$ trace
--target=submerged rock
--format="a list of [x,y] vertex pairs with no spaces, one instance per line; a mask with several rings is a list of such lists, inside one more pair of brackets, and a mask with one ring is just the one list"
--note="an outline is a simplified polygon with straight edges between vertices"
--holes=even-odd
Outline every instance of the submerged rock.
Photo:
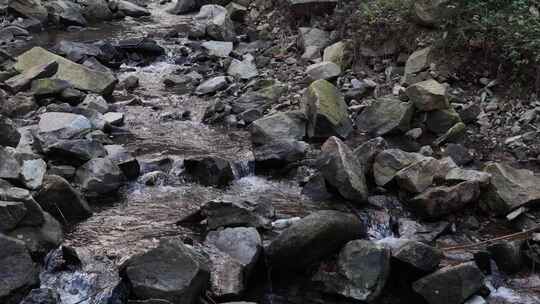
[[342,246],[349,241],[360,238],[365,234],[365,228],[363,224],[359,219],[352,215],[336,211],[319,211],[308,216],[296,222],[291,226],[282,232],[269,246],[266,251],[269,262],[273,269],[283,271],[303,270],[308,266],[335,252]]
[[123,266],[122,274],[125,279],[131,286],[131,290],[135,298],[142,300],[149,299],[162,299],[167,300],[173,303],[184,304],[193,304],[201,295],[209,284],[210,273],[207,265],[208,261],[193,249],[185,245],[178,240],[165,239],[159,242],[159,246],[144,253],[130,258]]

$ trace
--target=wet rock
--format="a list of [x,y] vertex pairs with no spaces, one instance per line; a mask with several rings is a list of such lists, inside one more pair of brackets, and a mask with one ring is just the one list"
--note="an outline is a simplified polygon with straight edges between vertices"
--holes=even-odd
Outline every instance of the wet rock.
[[124,120],[125,116],[124,113],[116,112],[108,112],[104,114],[103,118],[106,122],[107,123],[114,126],[121,126],[124,124]]
[[17,127],[13,121],[5,116],[0,115],[0,146],[7,146],[16,147],[20,141],[21,135],[18,130]]
[[85,116],[70,113],[52,112],[48,112],[41,115],[38,127],[38,135],[40,139],[45,145],[53,143],[61,139],[65,139],[67,140],[79,137],[88,132],[92,127],[90,122]]
[[60,140],[54,144],[46,146],[46,152],[49,157],[60,160],[64,164],[81,165],[92,159],[100,157],[104,157],[108,154],[101,143],[94,140],[80,139],[76,140]]
[[21,167],[21,181],[28,189],[35,190],[41,187],[47,168],[47,165],[44,160],[40,159],[32,159],[30,160],[23,160]]
[[401,170],[395,175],[395,179],[397,183],[400,188],[407,191],[411,193],[421,193],[434,183],[435,175],[439,170],[439,164],[437,160],[433,158],[426,158],[412,164]]
[[106,0],[95,0],[87,2],[82,11],[83,15],[87,20],[92,21],[113,20],[113,15]]
[[488,246],[487,249],[493,259],[496,263],[499,269],[507,274],[513,274],[519,272],[524,266],[524,256],[522,250],[523,245],[523,241],[506,241],[504,242],[499,242]]
[[160,56],[165,54],[165,49],[158,44],[156,40],[145,37],[139,38],[129,38],[121,40],[114,46],[111,47],[115,49],[120,53],[122,53],[126,56],[136,54],[137,55],[137,60],[141,59],[139,56],[148,57],[155,57]]
[[405,67],[404,80],[406,84],[412,85],[425,79],[419,79],[418,74],[428,69],[431,62],[431,54],[432,48],[428,47],[423,49],[416,51],[408,57]]
[[8,149],[0,146],[0,178],[11,180],[18,180],[20,175],[21,169],[20,165],[16,158],[10,153]]
[[41,226],[44,222],[44,213],[42,209],[32,196],[29,191],[25,189],[8,186],[4,188],[0,186],[0,200],[5,201],[11,201],[20,202],[24,203],[26,209],[26,213],[22,220],[19,223],[20,226]]
[[430,219],[436,219],[449,214],[462,210],[465,206],[478,200],[480,193],[480,188],[478,182],[470,182],[463,182],[451,187],[444,186],[429,188],[425,192],[418,195],[408,202],[408,205],[420,216]]
[[11,0],[8,4],[8,9],[13,11],[22,16],[29,18],[34,18],[42,22],[46,22],[48,15],[47,9],[42,4],[41,0]]
[[27,210],[23,202],[16,202],[0,201],[0,231],[3,232],[11,230],[16,227],[26,214]]
[[105,148],[108,154],[108,158],[120,168],[124,174],[128,179],[134,179],[138,177],[140,173],[140,166],[138,161],[124,146],[120,145],[106,145]]
[[372,172],[373,164],[377,155],[384,150],[388,148],[387,142],[381,137],[376,137],[365,142],[353,150],[353,153],[356,158],[364,171],[364,176],[372,176]]
[[426,80],[415,84],[410,86],[406,89],[406,93],[409,98],[414,104],[416,108],[422,111],[429,111],[447,109],[449,108],[449,104],[446,92],[447,90],[446,86],[443,85],[434,80]]
[[493,212],[499,215],[503,215],[524,205],[533,204],[540,199],[540,179],[534,175],[533,171],[522,169],[516,169],[508,165],[500,163],[488,163],[482,171],[491,174],[491,182],[487,189],[482,194],[482,200],[489,208]]
[[203,28],[207,36],[213,39],[221,41],[234,41],[235,38],[234,25],[227,10],[223,7],[218,5],[203,5],[198,14],[194,18],[199,27]]
[[[315,53],[317,57],[320,57],[320,54],[325,47],[329,44],[330,40],[330,36],[328,32],[316,28],[300,27],[299,30],[299,37],[298,44],[300,49],[304,51],[302,58],[310,57],[308,53]],[[308,58],[306,59],[312,59]]]
[[327,61],[332,62],[339,66],[342,70],[346,68],[349,65],[348,60],[346,57],[346,46],[345,42],[341,41],[324,48],[323,59],[323,61]]
[[270,222],[269,218],[274,217],[274,210],[269,202],[231,201],[210,201],[204,205],[194,213],[189,215],[178,222],[179,225],[198,223],[204,219],[207,219],[207,230],[214,230],[221,227],[233,227],[244,226],[258,228],[262,228],[268,226]]
[[23,241],[25,245],[30,252],[32,256],[43,257],[51,250],[59,246],[63,240],[63,235],[61,226],[49,213],[44,213],[44,223],[40,226],[31,226],[19,227],[9,233],[9,236],[17,239]]
[[239,227],[237,228],[228,228],[223,230],[210,232],[207,236],[205,244],[213,246],[219,250],[222,254],[211,254],[210,257],[212,263],[211,282],[213,293],[218,296],[223,296],[238,295],[243,292],[247,284],[253,269],[262,251],[262,242],[259,234],[255,228],[249,228]]
[[38,191],[35,196],[36,201],[40,204],[43,209],[48,212],[60,221],[68,223],[85,219],[93,215],[87,203],[73,187],[62,177],[54,175],[47,175],[43,181],[43,186]]
[[307,126],[307,135],[311,138],[326,138],[332,136],[337,136],[345,138],[349,135],[352,130],[352,123],[348,115],[346,103],[337,88],[330,83],[324,80],[317,80],[308,87],[304,96],[304,101],[308,121]]
[[390,273],[390,259],[391,255],[390,250],[382,246],[366,240],[355,240],[346,244],[339,254],[336,273],[330,274],[317,274],[314,280],[322,280],[325,286],[325,291],[339,294],[343,296],[357,300],[370,302],[379,297],[385,285]]
[[201,1],[195,0],[177,0],[177,2],[174,8],[170,9],[169,12],[173,14],[183,14],[193,12],[200,8],[202,4]]
[[298,112],[282,112],[267,116],[266,116],[255,121],[250,125],[249,130],[251,134],[251,139],[254,144],[264,144],[278,140],[301,140],[305,137],[306,129],[306,123],[305,114]]
[[118,166],[108,158],[96,158],[89,161],[77,169],[75,177],[75,182],[80,185],[86,196],[94,197],[108,194],[117,190],[122,184],[124,180],[124,175]]
[[127,90],[130,91],[132,91],[139,87],[139,78],[136,76],[132,75],[127,77],[122,81],[121,85]]
[[425,158],[422,154],[405,152],[401,150],[397,149],[389,149],[381,152],[375,157],[375,161],[373,165],[373,169],[374,177],[376,184],[380,186],[384,186],[394,179],[398,171],[402,170],[410,165],[419,161]]
[[2,249],[0,252],[0,276],[2,279],[2,284],[0,284],[0,300],[2,303],[11,304],[19,303],[25,292],[38,283],[38,272],[23,242],[17,240],[0,234],[0,246]]
[[454,266],[449,266],[441,269],[413,283],[412,288],[431,304],[458,304],[462,303],[469,297],[478,291],[482,287],[484,278],[482,273],[472,261]]
[[459,168],[453,168],[446,174],[445,180],[456,183],[457,182],[468,181],[475,182],[479,183],[482,187],[489,185],[491,179],[491,175],[485,172],[474,170],[470,170]]
[[161,184],[162,184],[167,180],[168,176],[165,172],[159,171],[154,171],[146,173],[139,178],[139,182],[145,185],[150,186],[155,186]]
[[59,296],[54,290],[47,288],[42,288],[38,289],[34,289],[22,300],[20,304],[62,304]]
[[62,40],[54,46],[54,52],[76,62],[83,62],[87,59],[95,57],[99,58],[103,60],[107,57],[101,49],[97,45],[89,43],[75,42],[66,40]]
[[242,61],[235,59],[233,59],[227,71],[227,74],[234,77],[244,80],[249,80],[259,75],[259,73],[253,57],[249,55],[245,55]]
[[200,158],[186,159],[184,163],[186,173],[192,177],[197,182],[206,186],[212,186],[225,187],[234,179],[234,175],[231,164],[230,162],[222,158],[216,157],[202,157]]
[[287,164],[298,161],[303,159],[309,147],[307,143],[301,141],[287,140],[278,140],[259,146],[257,146],[253,149],[256,165],[258,167],[273,169],[278,168]]
[[78,4],[73,2],[62,0],[55,0],[57,1],[47,3],[46,7],[49,12],[49,18],[53,20],[55,23],[60,24],[67,26],[86,26],[87,22],[82,13],[82,7]]
[[322,62],[313,64],[307,67],[306,72],[307,76],[313,81],[322,79],[325,80],[332,80],[337,78],[341,73],[341,68],[336,64],[332,62],[328,61],[324,61]]
[[226,7],[227,10],[230,16],[231,20],[238,22],[243,22],[246,15],[248,11],[247,7],[244,6],[234,2],[230,2]]
[[361,166],[348,146],[336,137],[330,137],[321,148],[322,154],[318,161],[320,170],[328,183],[334,187],[345,199],[361,204],[367,202],[368,191],[364,174],[364,170]]
[[201,44],[201,46],[207,50],[209,55],[211,56],[215,56],[223,58],[227,58],[232,51],[233,49],[233,43],[231,42],[217,41],[206,41]]
[[39,64],[27,69],[20,71],[22,73],[8,79],[4,83],[9,90],[14,93],[25,90],[29,89],[33,80],[42,78],[51,77],[56,73],[58,68],[58,64],[54,62]]
[[132,2],[123,0],[118,0],[117,2],[116,0],[117,9],[120,13],[121,12],[127,16],[138,18],[137,17],[149,16],[151,15],[150,11],[145,8],[138,5]]
[[104,100],[104,98],[99,95],[93,94],[88,94],[81,104],[78,106],[82,108],[91,109],[97,111],[102,114],[106,113],[108,111],[109,107],[108,103]]
[[394,133],[402,133],[409,130],[412,117],[414,113],[414,108],[412,104],[407,102],[402,102],[398,99],[382,98],[376,100],[369,106],[360,113],[356,120],[357,125],[359,130],[378,136]]
[[283,231],[269,246],[266,251],[267,256],[272,269],[288,271],[304,269],[311,264],[335,252],[342,246],[349,241],[360,238],[365,234],[365,228],[362,223],[353,215],[335,211],[318,211],[296,222],[290,227]]
[[207,268],[208,261],[193,249],[176,240],[170,240],[166,239],[159,242],[159,246],[144,253],[130,258],[123,266],[123,277],[131,286],[131,290],[135,298],[143,300],[146,299],[162,299],[167,300],[173,303],[186,304],[194,303],[205,290],[209,282],[210,274],[208,267]]
[[30,50],[17,57],[17,64],[14,66],[17,71],[22,72],[39,65],[55,62],[58,64],[58,69],[53,78],[69,81],[74,87],[80,90],[93,92],[98,94],[107,95],[113,91],[117,81],[113,75],[92,70],[82,65],[76,63],[47,51],[40,47],[35,47]]
[[227,77],[223,76],[218,76],[205,81],[198,86],[195,91],[195,94],[200,95],[210,94],[224,89],[228,86],[228,82]]
[[427,113],[426,125],[428,130],[436,134],[443,134],[456,124],[461,122],[461,119],[459,115],[452,107],[448,109],[431,111]]

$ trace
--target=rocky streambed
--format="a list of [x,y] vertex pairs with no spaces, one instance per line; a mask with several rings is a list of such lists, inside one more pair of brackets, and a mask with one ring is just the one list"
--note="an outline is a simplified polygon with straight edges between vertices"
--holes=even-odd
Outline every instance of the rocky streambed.
[[[88,2],[19,0],[8,2],[0,37],[3,42],[0,101],[0,244],[0,302],[32,304],[221,303],[242,301],[260,303],[539,303],[540,278],[534,268],[539,252],[535,204],[540,197],[540,178],[521,164],[479,161],[465,144],[478,116],[473,104],[456,103],[450,89],[430,73],[429,48],[410,54],[397,81],[380,84],[350,69],[348,46],[317,27],[303,27],[286,39],[273,39],[267,22],[278,9],[258,1],[201,6],[195,2],[113,1]],[[333,6],[329,1],[291,2],[291,10],[315,13]],[[378,96],[379,87],[394,84],[394,90],[384,97]]]

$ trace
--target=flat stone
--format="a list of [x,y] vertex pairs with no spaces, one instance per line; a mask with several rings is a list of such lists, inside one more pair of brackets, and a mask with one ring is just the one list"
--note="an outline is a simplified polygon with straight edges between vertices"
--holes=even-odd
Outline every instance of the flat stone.
[[447,88],[443,85],[434,80],[430,80],[422,81],[410,86],[406,89],[406,93],[409,98],[414,104],[416,108],[422,111],[428,111],[448,109],[449,105],[447,94]]
[[359,114],[356,120],[356,122],[358,129],[376,136],[381,136],[394,133],[404,133],[410,129],[410,123],[414,112],[414,108],[412,104],[407,102],[402,102],[397,99],[381,98],[376,100]]
[[313,81],[322,79],[325,80],[332,80],[337,78],[341,73],[341,67],[336,64],[332,62],[328,61],[322,61],[324,62],[316,63],[311,65],[306,68],[306,74],[308,75],[309,79]]

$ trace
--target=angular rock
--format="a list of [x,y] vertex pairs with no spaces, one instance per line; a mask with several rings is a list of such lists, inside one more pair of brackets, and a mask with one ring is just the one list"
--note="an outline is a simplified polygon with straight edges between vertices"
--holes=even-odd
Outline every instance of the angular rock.
[[201,5],[201,1],[195,0],[177,0],[175,7],[169,10],[170,13],[180,15],[178,14],[183,14],[193,12],[200,8],[202,4]]
[[[390,264],[391,252],[386,248],[370,241],[362,240],[354,240],[345,245],[339,254],[336,273],[330,274],[330,278],[323,276],[321,278],[325,286],[325,291],[339,294],[345,297],[363,301],[370,302],[378,298],[382,291],[390,274]],[[319,279],[316,274],[315,280]]]
[[327,32],[316,28],[300,27],[299,30],[299,38],[298,42],[299,48],[305,52],[302,57],[305,56],[309,48],[320,56],[321,51],[329,44],[330,40],[330,34]]
[[408,102],[402,102],[398,99],[384,98],[380,98],[375,101],[358,115],[356,122],[359,130],[378,136],[395,133],[404,133],[410,129],[410,123],[414,112],[414,108],[412,104]]
[[429,304],[461,304],[469,297],[477,292],[483,285],[483,281],[484,277],[482,273],[472,261],[454,266],[449,266],[441,269],[433,273],[414,282],[412,286],[415,291],[424,297]]
[[223,58],[227,58],[232,51],[233,49],[233,43],[231,42],[217,41],[206,41],[201,44],[201,46],[207,50],[209,55]]
[[437,160],[429,157],[414,163],[407,167],[401,170],[395,175],[395,179],[397,183],[400,188],[407,191],[411,193],[421,193],[433,184],[436,175],[439,169],[439,164]]
[[323,56],[323,61],[327,61],[332,62],[339,66],[342,70],[348,67],[349,60],[346,56],[346,46],[345,42],[341,41],[328,46],[324,49]]
[[368,190],[363,169],[348,146],[336,137],[330,137],[321,148],[322,154],[318,161],[321,172],[327,182],[335,188],[344,198],[353,202],[361,204],[367,202]]
[[92,159],[106,156],[107,152],[102,144],[94,140],[80,139],[74,140],[60,140],[53,144],[46,147],[46,152],[49,157],[60,160],[62,163],[66,164],[81,165]]
[[461,121],[459,114],[452,108],[448,109],[440,110],[436,110],[428,112],[426,122],[427,129],[432,132],[436,134],[443,134],[447,132],[453,126]]
[[59,96],[63,91],[69,88],[72,88],[72,85],[67,81],[58,79],[46,78],[42,79],[38,79],[33,81],[32,82],[31,90],[36,99],[41,99],[55,96]]
[[397,260],[423,272],[428,273],[435,271],[443,258],[443,253],[438,249],[417,241],[406,240],[396,248],[392,250],[392,257]]
[[12,10],[18,14],[28,18],[34,18],[42,22],[46,22],[48,15],[47,9],[42,4],[41,0],[10,0],[8,4],[8,9]]
[[75,182],[81,186],[81,188],[86,196],[94,197],[108,194],[117,190],[124,183],[124,175],[118,166],[108,158],[96,158],[89,161],[77,169],[75,177]]
[[447,89],[444,85],[439,83],[435,80],[430,80],[422,81],[410,86],[406,89],[406,93],[409,98],[416,108],[422,111],[430,111],[448,109],[449,105],[447,94]]
[[354,155],[364,171],[364,176],[372,176],[373,164],[377,155],[384,150],[388,149],[388,145],[386,141],[381,137],[376,137],[365,142],[353,150],[353,155]]
[[92,0],[94,1],[89,1],[85,3],[87,5],[83,9],[82,13],[87,20],[92,21],[96,21],[111,20],[113,19],[113,15],[106,0]]
[[87,22],[82,13],[82,8],[79,4],[69,1],[61,0],[57,0],[47,4],[47,10],[48,8],[50,18],[59,24],[62,24],[66,26],[86,26]]
[[3,248],[0,252],[0,278],[2,278],[0,286],[0,302],[10,304],[18,303],[24,295],[26,291],[30,290],[33,286],[38,284],[38,272],[23,242],[0,234],[0,248]]
[[82,65],[76,63],[47,51],[40,47],[35,47],[30,50],[17,57],[17,61],[15,68],[18,72],[23,72],[33,67],[54,62],[58,63],[58,69],[53,78],[69,81],[75,88],[85,91],[88,91],[103,95],[108,95],[113,91],[117,81],[113,75],[92,70]]
[[223,89],[227,87],[228,83],[227,77],[223,76],[218,76],[205,81],[198,86],[195,91],[195,94],[200,95],[202,95],[214,93]]
[[19,163],[17,159],[4,147],[0,146],[0,178],[10,180],[16,180],[20,177],[21,168]]
[[108,158],[120,168],[124,174],[128,179],[134,179],[138,177],[140,173],[140,166],[138,160],[134,157],[129,152],[126,148],[121,145],[106,145],[105,148],[108,154]]
[[41,288],[39,289],[34,289],[22,300],[20,304],[61,304],[61,300],[59,295],[53,290],[48,288]]
[[102,114],[108,112],[109,108],[109,106],[105,99],[99,95],[95,94],[88,94],[81,104],[78,107],[90,109],[97,111]]
[[60,221],[67,223],[71,223],[91,217],[92,213],[88,204],[72,186],[62,177],[54,175],[47,175],[44,179],[42,187],[38,191],[35,196],[36,201],[40,204],[43,209],[48,212]]
[[23,241],[26,247],[33,256],[43,257],[53,249],[57,248],[63,242],[63,234],[61,225],[48,213],[44,213],[44,223],[40,226],[33,227],[27,226],[23,227],[19,227],[9,233],[9,236]]
[[360,238],[365,234],[365,228],[362,222],[353,215],[335,211],[318,211],[296,222],[291,226],[282,232],[269,246],[266,251],[267,257],[270,264],[274,270],[300,270],[304,269],[311,264],[337,251],[342,246],[349,241]]
[[227,70],[227,74],[234,77],[244,80],[249,80],[259,75],[259,73],[256,64],[255,66],[254,58],[244,56],[244,59],[242,61],[235,59],[233,59]]
[[508,165],[501,163],[489,163],[484,167],[483,171],[491,175],[491,182],[485,191],[482,192],[482,200],[489,208],[493,212],[499,215],[504,215],[522,206],[537,203],[540,199],[540,178],[535,175],[532,171],[524,169],[516,169]]
[[256,165],[256,167],[260,167],[273,169],[281,167],[289,163],[295,162],[303,159],[309,147],[307,143],[299,141],[289,140],[277,140],[261,146],[257,146],[253,149]]
[[26,187],[31,190],[35,190],[41,187],[47,168],[47,165],[44,160],[40,159],[33,159],[31,160],[26,160],[22,161],[21,170],[21,180]]
[[417,82],[415,75],[428,69],[431,62],[431,54],[432,48],[428,47],[423,49],[418,50],[411,54],[407,60],[405,67],[405,72],[404,79],[406,84],[412,85]]
[[201,7],[199,13],[195,17],[195,22],[205,29],[204,31],[206,35],[213,39],[221,41],[233,41],[235,38],[234,25],[227,10],[223,7],[218,5],[205,5]]
[[306,123],[305,114],[298,112],[280,112],[275,114],[263,117],[255,121],[250,125],[249,130],[251,134],[251,139],[254,144],[265,144],[273,141],[282,140],[301,140],[305,137],[306,131]]
[[202,158],[186,159],[184,163],[186,173],[192,177],[197,182],[206,186],[212,186],[225,187],[234,179],[234,175],[231,164],[230,162],[222,158],[216,157],[200,157]]
[[442,186],[438,187],[428,188],[425,192],[418,195],[409,201],[408,204],[419,216],[429,219],[436,219],[449,214],[462,210],[465,206],[478,200],[480,193],[480,188],[478,182],[463,182],[451,187]]
[[230,2],[226,7],[227,10],[230,16],[231,20],[239,22],[243,22],[246,15],[248,11],[247,7],[243,6],[234,2]]
[[124,123],[125,116],[124,113],[116,112],[108,112],[104,114],[103,118],[106,122],[107,123],[114,126],[122,126]]
[[380,186],[384,186],[394,179],[398,171],[402,170],[404,168],[425,158],[422,154],[405,152],[401,150],[397,149],[389,149],[381,152],[375,157],[375,161],[373,165],[373,169],[374,177],[376,184]]
[[11,97],[3,102],[3,104],[0,104],[0,114],[15,118],[18,117],[22,117],[26,116],[30,112],[36,110],[38,106],[34,99],[26,93],[21,92]]
[[474,170],[470,170],[459,168],[453,168],[446,174],[445,180],[455,183],[457,182],[468,181],[475,182],[479,183],[482,187],[489,185],[491,179],[491,175],[485,172]]
[[308,87],[304,96],[304,102],[308,122],[307,125],[307,135],[311,138],[326,138],[332,136],[337,136],[345,138],[349,135],[352,130],[352,123],[348,115],[346,103],[337,88],[327,81],[323,80],[317,80]]
[[26,90],[30,88],[32,81],[37,79],[49,77],[53,76],[57,71],[59,65],[55,62],[50,62],[42,64],[36,65],[32,67],[20,72],[22,73],[12,77],[4,82],[7,87],[11,92],[16,93],[20,91]]
[[14,229],[25,216],[27,211],[24,203],[20,202],[16,202],[0,201],[0,232],[5,232]]
[[207,245],[204,252],[208,255],[210,262],[210,291],[217,297],[239,297],[245,288],[244,283],[243,267],[240,262],[229,255],[223,252],[211,245]]
[[306,68],[306,73],[311,81],[319,80],[323,79],[324,80],[332,80],[337,78],[341,74],[341,70],[340,66],[332,62],[328,61],[322,61],[324,62],[316,63],[311,65]]
[[132,2],[123,0],[119,0],[116,2],[117,8],[117,10],[128,16],[137,18],[138,17],[149,16],[151,15],[150,11],[145,8],[138,5]]
[[0,146],[7,146],[16,147],[19,143],[21,136],[14,122],[10,119],[0,114]]
[[84,116],[75,114],[55,112],[48,112],[41,115],[38,127],[38,136],[45,145],[53,143],[61,139],[67,139],[65,140],[74,139],[80,137],[86,133],[89,132],[92,126],[89,120]]
[[210,278],[210,273],[207,264],[209,262],[193,249],[183,244],[177,240],[165,240],[160,241],[159,246],[144,253],[130,258],[123,266],[123,276],[127,282],[131,285],[131,290],[134,296],[138,299],[162,299],[167,300],[173,303],[184,304],[190,304],[195,302],[203,292],[207,286]]
[[493,259],[496,263],[498,268],[502,271],[509,275],[514,274],[520,271],[524,266],[524,255],[522,250],[523,246],[523,241],[507,241],[503,242],[499,242],[488,246],[487,249]]

